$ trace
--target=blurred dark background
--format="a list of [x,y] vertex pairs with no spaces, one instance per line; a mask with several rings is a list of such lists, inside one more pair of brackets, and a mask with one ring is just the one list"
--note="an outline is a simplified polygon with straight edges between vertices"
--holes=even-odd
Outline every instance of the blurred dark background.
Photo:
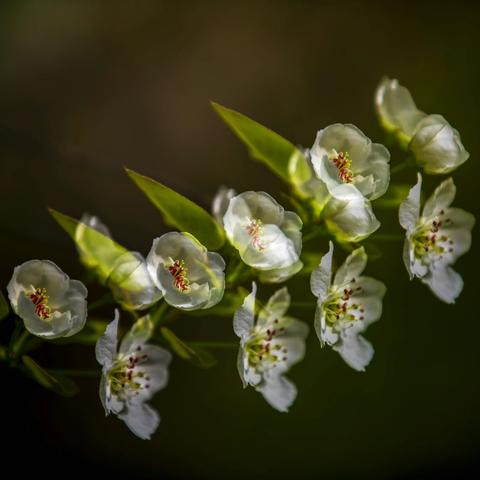
[[[218,185],[265,190],[279,199],[283,184],[259,164],[250,161],[243,147],[211,111],[210,99],[248,114],[296,143],[310,147],[318,129],[335,122],[353,122],[375,141],[384,141],[372,108],[372,93],[383,74],[395,77],[410,88],[421,110],[443,114],[459,131],[472,158],[453,175],[458,188],[456,204],[478,215],[478,136],[480,11],[474,2],[212,2],[3,0],[0,4],[0,173],[1,287],[6,287],[14,266],[30,258],[51,258],[74,278],[83,275],[73,245],[45,211],[48,205],[78,218],[85,211],[101,216],[121,244],[147,254],[153,238],[166,231],[159,215],[123,172],[123,165],[155,177],[208,208]],[[386,243],[381,260],[370,263],[367,271],[389,285],[382,320],[370,328],[367,335],[376,348],[375,359],[364,375],[349,369],[333,351],[320,349],[314,333],[309,337],[307,358],[290,372],[299,389],[299,397],[288,415],[276,413],[251,389],[243,391],[235,367],[235,351],[218,352],[219,366],[205,371],[176,359],[172,366],[170,384],[152,402],[162,415],[162,424],[151,442],[140,442],[114,417],[105,418],[98,397],[96,380],[81,380],[82,395],[71,399],[60,398],[11,372],[2,369],[0,424],[3,470],[9,462],[20,473],[31,467],[56,478],[68,474],[114,474],[138,478],[390,478],[473,478],[479,474],[479,384],[478,245],[455,267],[465,278],[465,290],[455,306],[442,305],[420,283],[410,283],[401,262],[401,243]],[[96,368],[92,348],[52,346],[33,356],[48,367]],[[229,319],[184,317],[178,327],[187,338],[234,340]],[[395,211],[378,211],[384,233],[400,233]],[[288,284],[298,299],[310,299],[305,277]],[[399,181],[414,183],[415,171],[398,174]],[[312,324],[313,311],[296,311],[297,315]],[[440,178],[428,178],[426,188],[431,192]],[[402,154],[393,147],[393,163],[403,160]]]

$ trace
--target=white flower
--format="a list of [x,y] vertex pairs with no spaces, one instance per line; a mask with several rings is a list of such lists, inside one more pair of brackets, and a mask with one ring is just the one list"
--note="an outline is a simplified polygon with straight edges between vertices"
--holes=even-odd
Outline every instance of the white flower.
[[164,388],[168,381],[168,367],[171,360],[171,353],[158,346],[146,344],[151,334],[148,316],[138,320],[129,333],[126,334],[117,352],[117,334],[119,317],[118,310],[115,310],[115,319],[107,327],[106,331],[98,340],[96,346],[96,358],[103,368],[99,392],[101,401],[107,415],[113,413],[123,420],[128,427],[134,434],[143,439],[149,439],[159,425],[160,418],[155,410],[145,403],[158,391]]
[[71,336],[79,332],[85,326],[87,315],[87,289],[80,281],[72,280],[54,263],[48,260],[30,260],[16,267],[7,288],[10,301],[13,309],[22,319],[27,330],[34,335],[47,339],[52,339]]
[[75,232],[75,240],[78,246],[81,261],[88,267],[96,269],[102,281],[111,289],[115,299],[127,309],[138,310],[148,308],[161,299],[162,293],[156,286],[149,273],[145,259],[140,253],[127,251],[113,241],[109,230],[98,217],[84,214]]
[[427,174],[445,174],[454,170],[469,158],[469,154],[462,144],[459,132],[455,129],[440,115],[429,115],[419,122],[415,134],[412,139],[409,146],[410,150],[414,155],[418,163]]
[[394,79],[384,78],[377,88],[375,96],[375,104],[379,118],[384,128],[395,133],[401,144],[412,152],[418,164],[429,174],[445,174],[452,171],[462,164],[470,157],[463,145],[459,133],[440,115],[428,115],[417,108],[408,90],[402,86]]
[[272,407],[282,412],[286,412],[296,398],[297,390],[294,384],[284,376],[293,364],[297,363],[304,357],[305,349],[305,340],[308,334],[308,327],[305,323],[290,317],[285,316],[290,304],[290,296],[286,288],[279,290],[273,294],[266,305],[258,314],[255,321],[255,304],[256,286],[254,282],[251,293],[245,298],[243,305],[235,313],[233,323],[235,333],[240,339],[240,346],[237,364],[240,377],[244,387],[251,385],[259,392]]
[[296,213],[284,210],[271,196],[264,192],[258,192],[248,191],[236,196],[231,199],[223,220],[226,235],[232,244],[239,252],[241,258],[248,265],[259,270],[269,270],[286,268],[291,266],[299,260],[302,244],[301,232],[302,222]]
[[437,297],[447,303],[453,303],[463,289],[463,281],[460,275],[451,268],[456,259],[468,251],[471,245],[471,233],[475,220],[471,214],[461,209],[449,207],[455,198],[456,189],[452,179],[450,178],[441,183],[426,202],[420,216],[420,200],[422,179],[419,173],[417,184],[411,189],[407,198],[400,206],[399,213],[399,220],[401,225],[406,231],[406,236],[403,256],[405,265],[411,279],[417,277],[428,286]]
[[221,186],[217,192],[213,200],[212,205],[212,214],[221,225],[223,225],[223,218],[227,210],[230,200],[236,195],[236,191],[234,189],[228,188],[225,186]]
[[390,155],[388,151],[383,145],[374,143],[355,126],[350,124],[333,124],[319,131],[314,144],[310,151],[312,163],[317,177],[324,182],[331,195],[336,198],[343,199],[351,197],[353,190],[358,190],[365,198],[373,200],[384,194],[388,188],[390,177],[390,170],[389,165]]
[[167,303],[177,308],[185,310],[207,309],[220,302],[223,296],[225,284],[225,277],[224,273],[225,263],[223,259],[218,253],[208,252],[206,248],[191,235],[187,233],[169,232],[155,239],[147,259],[148,269],[157,286],[162,292]]
[[357,242],[366,238],[379,228],[380,223],[375,216],[370,201],[353,191],[351,196],[341,200],[333,198],[328,202],[323,212],[323,217],[327,226],[331,233],[335,235],[338,240],[343,241]]
[[266,283],[282,283],[286,281],[301,271],[304,265],[302,261],[298,259],[298,261],[291,265],[292,266],[277,269],[267,270],[258,270],[258,278],[261,282]]
[[327,344],[337,351],[348,365],[358,371],[364,371],[366,366],[370,363],[374,353],[373,347],[361,334],[372,323],[380,318],[382,310],[382,299],[386,290],[384,283],[361,275],[366,266],[367,258],[363,247],[355,250],[348,256],[343,265],[339,267],[332,283],[332,268],[333,246],[331,241],[329,252],[322,257],[320,265],[311,273],[311,291],[318,299],[318,303],[315,318],[315,330],[322,346]]

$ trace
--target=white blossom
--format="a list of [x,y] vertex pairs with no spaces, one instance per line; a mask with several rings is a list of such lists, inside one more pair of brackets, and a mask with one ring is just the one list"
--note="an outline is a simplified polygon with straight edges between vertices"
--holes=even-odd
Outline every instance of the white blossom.
[[71,336],[79,332],[85,326],[87,315],[87,289],[80,281],[72,280],[54,263],[48,260],[30,260],[16,267],[7,288],[9,298],[13,309],[22,319],[27,330],[34,335],[47,339],[52,339]]
[[223,225],[223,218],[228,208],[229,203],[232,198],[236,195],[236,190],[232,189],[225,186],[221,186],[214,197],[211,210],[213,215],[220,224]]
[[372,278],[361,275],[366,266],[367,258],[363,247],[357,249],[352,252],[338,269],[332,282],[333,245],[331,241],[329,251],[322,258],[319,266],[311,274],[311,291],[319,299],[315,316],[315,330],[322,346],[327,344],[337,351],[348,365],[358,371],[364,371],[366,366],[370,363],[374,353],[372,345],[361,335],[369,325],[380,318],[382,310],[382,299],[386,290],[385,285],[381,282]]
[[225,263],[222,257],[218,253],[210,252],[194,237],[187,233],[169,232],[154,240],[147,261],[149,272],[154,281],[163,294],[166,302],[174,307],[185,310],[207,309],[220,302],[223,296],[225,285],[225,277],[224,273]]
[[376,199],[385,193],[388,187],[390,178],[390,169],[389,165],[390,153],[382,144],[374,143],[359,129],[355,126],[350,124],[333,124],[318,132],[315,142],[310,151],[312,164],[318,178],[324,182],[330,194],[337,199],[346,199],[352,197],[352,190],[357,190],[366,198],[370,200]]
[[270,270],[287,268],[298,262],[302,246],[302,239],[301,234],[302,222],[296,213],[284,210],[271,196],[264,192],[247,191],[234,197],[230,200],[229,205],[223,219],[224,228],[227,236],[232,245],[239,251],[239,255],[246,264],[259,270]]
[[417,108],[409,91],[394,79],[384,78],[377,88],[375,96],[375,104],[378,116],[385,129],[394,133],[402,145],[413,154],[417,162],[427,174],[445,174],[452,171],[462,164],[469,158],[469,154],[462,144],[459,132],[451,126],[443,116],[435,114],[428,115]]
[[463,281],[460,275],[451,268],[457,259],[469,250],[471,245],[471,231],[475,222],[473,215],[461,209],[450,207],[455,197],[456,189],[452,178],[447,179],[438,186],[430,198],[426,202],[420,215],[420,209],[422,177],[419,173],[417,184],[411,189],[407,198],[400,206],[399,213],[399,220],[401,225],[406,231],[403,256],[405,265],[411,279],[417,277],[428,286],[437,297],[447,303],[453,303],[463,289]]
[[96,346],[96,358],[102,367],[102,375],[99,391],[101,401],[107,415],[113,413],[124,422],[133,433],[143,439],[149,439],[158,427],[160,420],[158,413],[146,402],[150,400],[154,394],[165,387],[168,381],[168,369],[171,359],[171,354],[163,348],[146,343],[150,337],[152,329],[148,315],[137,321],[129,332],[124,337],[117,352],[117,337],[119,314],[116,309],[114,319],[107,327],[106,331],[98,340]]
[[255,306],[256,286],[254,282],[251,292],[245,299],[243,304],[234,315],[233,325],[235,333],[240,339],[240,345],[237,364],[240,377],[244,387],[252,386],[259,392],[272,407],[281,412],[286,412],[295,400],[297,393],[296,387],[285,375],[289,368],[303,359],[305,352],[305,340],[308,334],[308,326],[299,320],[286,316],[290,303],[290,296],[287,289],[283,288],[274,293],[264,308],[260,310],[255,319]]

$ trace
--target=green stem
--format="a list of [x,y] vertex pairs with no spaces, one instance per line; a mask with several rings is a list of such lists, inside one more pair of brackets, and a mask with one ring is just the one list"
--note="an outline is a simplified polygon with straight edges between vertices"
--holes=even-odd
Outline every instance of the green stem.
[[54,375],[59,375],[71,377],[95,378],[100,376],[101,372],[100,370],[85,370],[65,369],[48,369],[48,372]]
[[229,349],[238,348],[239,344],[238,342],[231,342],[211,341],[188,341],[184,343],[193,348],[197,347],[204,348]]
[[153,312],[153,313],[150,314],[150,318],[153,323],[155,328],[159,323],[160,323],[162,318],[167,311],[169,307],[169,306],[165,301],[161,301]]
[[24,330],[19,338],[14,344],[12,348],[12,352],[16,355],[21,355],[23,352],[23,348],[30,336],[30,333],[26,330]]
[[393,175],[400,172],[409,167],[414,166],[416,162],[415,161],[412,157],[407,157],[405,160],[394,166],[390,169],[391,176],[392,175]]
[[327,236],[328,232],[325,227],[321,226],[319,226],[319,227],[303,236],[303,243],[305,243],[320,236]]
[[114,303],[114,299],[112,293],[108,292],[98,300],[89,304],[88,309],[89,313],[90,312],[100,307],[105,305],[109,305]]
[[7,358],[7,350],[5,346],[0,345],[0,361],[5,361]]

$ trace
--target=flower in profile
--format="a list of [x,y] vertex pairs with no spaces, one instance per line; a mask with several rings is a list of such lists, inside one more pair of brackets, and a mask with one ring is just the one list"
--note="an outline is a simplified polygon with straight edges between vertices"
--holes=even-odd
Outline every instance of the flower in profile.
[[102,376],[99,391],[101,401],[107,415],[113,413],[124,422],[133,433],[143,439],[149,439],[158,427],[160,420],[159,414],[146,403],[157,392],[165,387],[168,381],[168,369],[171,359],[171,354],[163,348],[146,343],[151,336],[152,326],[148,316],[138,320],[124,337],[117,352],[117,337],[119,314],[116,309],[114,319],[107,327],[105,332],[98,340],[96,346],[96,359],[102,367]]
[[390,178],[390,170],[389,166],[390,154],[382,144],[374,143],[360,130],[356,126],[349,124],[333,124],[319,131],[313,146],[310,151],[312,164],[318,178],[324,182],[330,194],[337,199],[351,198],[352,190],[357,190],[366,198],[370,200],[376,199],[385,193],[388,187]]
[[305,340],[308,334],[308,326],[299,320],[286,316],[290,303],[290,296],[287,289],[283,288],[274,293],[264,308],[259,311],[255,320],[255,306],[256,286],[254,282],[251,293],[245,298],[243,305],[235,312],[233,323],[235,333],[240,339],[240,346],[237,363],[239,374],[244,387],[252,386],[259,392],[272,407],[285,413],[295,400],[297,393],[296,386],[284,375],[292,366],[303,359],[305,351]]
[[417,184],[411,189],[407,198],[400,206],[399,213],[399,219],[401,226],[406,230],[403,257],[405,265],[411,279],[418,277],[421,281],[429,286],[431,290],[438,298],[447,303],[453,303],[463,289],[463,281],[461,276],[451,268],[457,259],[469,250],[471,245],[471,231],[475,222],[473,215],[461,209],[449,207],[455,198],[456,189],[452,178],[447,179],[438,186],[432,195],[426,202],[420,216],[420,202],[422,178],[419,173]]
[[217,253],[208,251],[198,240],[188,233],[169,232],[154,240],[147,261],[149,272],[154,281],[163,294],[165,301],[174,307],[185,310],[207,309],[220,302],[223,296],[225,284],[225,277],[224,273],[225,263],[222,257]]
[[220,224],[223,225],[223,217],[228,208],[229,203],[232,198],[236,195],[236,190],[232,189],[225,186],[221,186],[214,197],[211,210],[213,215]]
[[128,251],[114,242],[108,229],[98,217],[84,214],[75,232],[75,238],[81,261],[88,267],[96,270],[102,282],[111,289],[116,300],[127,309],[136,310],[146,309],[161,299],[162,293],[156,286],[149,273],[145,259],[140,253]]
[[319,266],[311,274],[311,291],[319,299],[315,316],[315,330],[322,346],[327,344],[337,351],[348,365],[358,371],[363,371],[370,362],[374,353],[372,345],[361,335],[369,325],[380,318],[382,310],[382,299],[386,291],[385,285],[381,282],[372,278],[361,275],[366,266],[367,258],[363,247],[357,249],[352,252],[338,269],[332,283],[332,269],[333,245],[330,241],[329,251],[322,258]]
[[226,212],[223,218],[223,222],[226,234],[232,245],[239,251],[239,255],[246,264],[259,270],[270,270],[287,268],[298,262],[302,246],[301,230],[302,222],[296,213],[284,210],[271,196],[264,192],[258,192],[248,191],[233,197],[230,201]]
[[417,162],[427,174],[445,174],[452,171],[462,164],[469,158],[469,154],[462,144],[459,132],[450,125],[444,117],[436,114],[428,115],[417,108],[409,91],[394,79],[384,78],[377,88],[375,95],[375,106],[381,123],[385,129],[394,133],[400,141],[401,145],[409,150],[414,155]]
[[87,314],[87,289],[80,281],[72,280],[54,263],[48,260],[30,260],[16,267],[7,288],[9,298],[13,309],[22,319],[27,330],[34,335],[47,339],[53,339],[72,336],[82,330],[86,322]]

